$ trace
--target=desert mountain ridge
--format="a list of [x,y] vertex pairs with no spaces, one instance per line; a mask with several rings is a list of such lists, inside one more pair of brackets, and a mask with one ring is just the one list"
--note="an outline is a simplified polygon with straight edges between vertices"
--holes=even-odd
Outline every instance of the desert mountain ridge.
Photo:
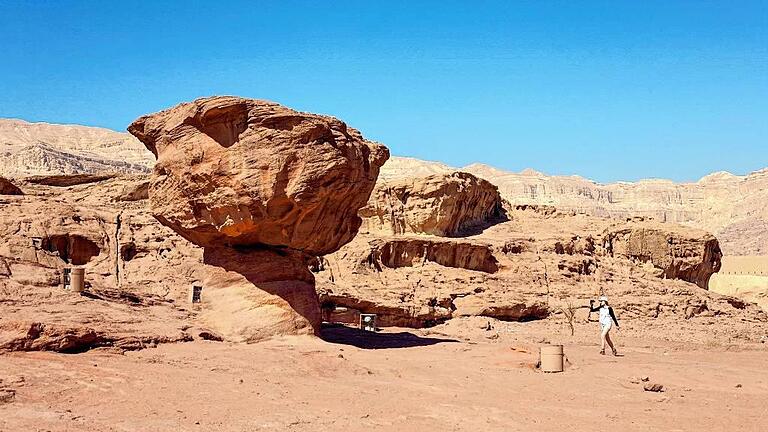
[[[723,171],[708,174],[695,182],[678,183],[664,179],[645,179],[635,182],[600,183],[577,175],[548,175],[530,168],[517,173],[478,163],[456,168],[440,162],[393,156],[381,169],[379,182],[460,171],[468,172],[489,181],[498,187],[502,197],[513,204],[537,204],[550,205],[564,210],[604,217],[622,218],[639,216],[650,217],[663,222],[675,222],[706,230],[716,235],[727,255],[755,255],[768,254],[768,209],[762,204],[768,200],[768,168],[745,175],[738,175]],[[154,164],[154,157],[137,139],[127,133],[97,127],[28,122],[16,119],[0,119],[0,176],[15,178],[32,176],[110,172],[129,173],[148,173]]]
[[768,167],[754,171],[745,175],[735,174],[725,170],[710,173],[695,181],[689,182],[679,182],[664,178],[650,177],[632,181],[621,180],[613,182],[601,182],[593,180],[578,174],[548,174],[530,167],[517,172],[505,170],[484,163],[476,162],[459,167],[451,166],[442,162],[422,159],[406,156],[392,156],[385,168],[385,178],[398,178],[414,176],[407,173],[408,169],[428,175],[435,173],[447,173],[456,171],[469,172],[477,175],[482,174],[486,177],[509,175],[527,177],[580,179],[598,186],[608,186],[618,184],[657,183],[682,184],[697,184],[727,180],[742,179],[763,173],[768,172]]
[[39,175],[56,175],[106,172],[131,173],[148,173],[154,164],[154,156],[137,140],[128,134],[98,127],[44,123],[33,123],[17,119],[0,119],[0,175],[11,178],[15,178]]
[[513,204],[535,204],[550,205],[563,210],[603,217],[626,218],[639,216],[652,218],[662,222],[674,222],[706,230],[716,235],[726,255],[768,255],[768,209],[764,204],[768,199],[768,167],[743,176],[721,171],[707,175],[695,182],[678,183],[665,179],[645,179],[635,182],[621,182],[602,184],[577,175],[563,176],[550,176],[529,168],[518,173],[506,171],[488,165],[476,163],[456,169],[438,162],[421,161],[410,158],[392,157],[382,169],[382,179],[406,178],[409,172],[415,173],[464,171],[485,179],[497,186],[503,198]]

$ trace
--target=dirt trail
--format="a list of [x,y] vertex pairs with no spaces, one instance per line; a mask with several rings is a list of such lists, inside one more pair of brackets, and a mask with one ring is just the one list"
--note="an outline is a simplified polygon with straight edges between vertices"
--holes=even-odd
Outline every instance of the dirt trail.
[[[737,351],[697,348],[690,350],[666,349],[662,341],[646,348],[628,340],[621,358],[599,356],[594,345],[582,342],[565,346],[572,366],[563,374],[544,374],[533,370],[538,328],[503,333],[496,337],[451,337],[395,328],[372,336],[344,328],[325,329],[325,341],[308,337],[291,337],[252,345],[200,342],[167,345],[123,355],[98,350],[82,354],[16,353],[0,356],[0,377],[4,386],[16,389],[15,400],[0,405],[0,431],[208,431],[373,430],[422,431],[426,428],[451,431],[588,430],[610,426],[612,430],[723,430],[758,431],[768,425],[768,351],[744,348]],[[663,393],[647,392],[631,378],[645,376],[667,388]]]

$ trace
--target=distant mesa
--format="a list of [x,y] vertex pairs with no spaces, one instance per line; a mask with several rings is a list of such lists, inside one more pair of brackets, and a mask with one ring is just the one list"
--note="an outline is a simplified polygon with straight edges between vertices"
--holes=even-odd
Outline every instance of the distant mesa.
[[520,172],[520,175],[524,176],[533,177],[540,177],[544,176],[544,174],[531,168],[526,168]]

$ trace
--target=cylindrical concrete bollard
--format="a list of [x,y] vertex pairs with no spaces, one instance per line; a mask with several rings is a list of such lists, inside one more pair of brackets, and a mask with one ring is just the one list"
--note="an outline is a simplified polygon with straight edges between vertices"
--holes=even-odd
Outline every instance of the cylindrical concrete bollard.
[[71,291],[77,293],[83,292],[85,287],[84,280],[84,268],[72,268],[71,273],[70,279],[70,283]]
[[562,372],[564,369],[564,354],[562,345],[549,345],[540,347],[540,354],[541,370],[544,372]]

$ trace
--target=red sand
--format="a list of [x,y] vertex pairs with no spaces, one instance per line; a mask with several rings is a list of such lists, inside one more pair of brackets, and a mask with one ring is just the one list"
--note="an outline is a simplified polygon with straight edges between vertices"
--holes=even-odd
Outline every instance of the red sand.
[[[599,430],[638,431],[765,430],[768,420],[768,354],[764,345],[732,347],[681,346],[673,343],[618,338],[624,357],[600,356],[590,338],[592,327],[580,326],[572,344],[562,331],[554,331],[563,340],[570,367],[562,374],[545,374],[535,370],[536,348],[554,330],[545,323],[495,323],[495,331],[483,332],[465,323],[464,327],[438,327],[430,332],[393,328],[378,334],[360,334],[356,329],[326,328],[323,340],[309,337],[291,337],[250,345],[204,342],[170,344],[122,355],[103,350],[71,355],[37,352],[0,355],[0,385],[17,390],[15,400],[0,405],[0,431],[220,431],[363,430],[422,431]],[[667,388],[663,393],[646,392],[634,378],[645,376]]]

